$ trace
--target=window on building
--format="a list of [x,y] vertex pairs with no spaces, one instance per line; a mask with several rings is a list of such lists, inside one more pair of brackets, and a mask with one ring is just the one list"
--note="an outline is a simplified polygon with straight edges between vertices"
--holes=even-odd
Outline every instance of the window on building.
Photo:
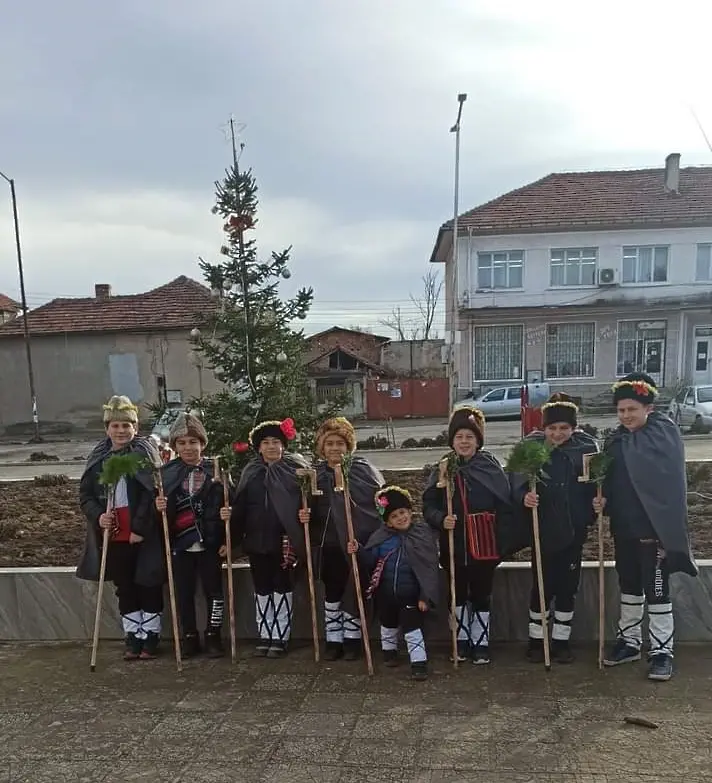
[[338,349],[329,355],[329,369],[348,371],[360,369],[360,366],[356,359],[343,351]]
[[569,249],[559,249],[551,250],[550,261],[550,278],[552,286],[572,286],[593,285],[595,281],[597,262],[597,248],[571,248]]
[[595,323],[583,323],[548,324],[546,328],[546,378],[594,377]]
[[489,326],[475,327],[474,331],[473,348],[474,357],[473,372],[475,382],[493,380],[518,380],[522,379],[524,327],[520,325],[507,325],[505,326]]
[[652,376],[659,386],[664,382],[664,364],[666,345],[666,321],[622,321],[618,323],[617,338],[617,373],[619,377],[632,372],[644,372]]
[[622,283],[628,283],[668,282],[668,254],[669,248],[665,246],[642,246],[638,247],[623,247],[623,262]]
[[695,279],[698,281],[712,281],[712,244],[706,243],[697,245],[696,275]]
[[524,250],[512,251],[478,253],[477,285],[478,289],[492,289],[521,288],[523,284],[523,274]]

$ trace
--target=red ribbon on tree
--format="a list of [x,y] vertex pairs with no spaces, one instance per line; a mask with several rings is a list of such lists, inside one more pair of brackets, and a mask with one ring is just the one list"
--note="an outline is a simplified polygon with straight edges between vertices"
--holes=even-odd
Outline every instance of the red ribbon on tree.
[[248,443],[244,442],[235,442],[232,446],[234,452],[239,454],[244,453],[248,451],[250,447]]

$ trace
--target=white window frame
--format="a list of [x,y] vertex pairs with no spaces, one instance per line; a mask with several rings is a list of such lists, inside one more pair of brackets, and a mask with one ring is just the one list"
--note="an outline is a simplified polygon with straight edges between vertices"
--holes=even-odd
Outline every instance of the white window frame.
[[[595,287],[599,257],[598,247],[588,246],[584,247],[550,248],[549,259],[549,287],[558,289],[567,288]],[[566,283],[566,270],[569,265],[569,257],[579,253],[578,264],[578,283]],[[563,267],[563,283],[553,283],[553,268],[559,266]],[[593,274],[591,282],[582,282],[584,266],[593,266]],[[553,257],[561,253],[561,262]]]
[[[551,380],[571,381],[576,380],[589,380],[596,377],[596,361],[597,353],[596,349],[597,321],[563,321],[561,322],[548,322],[545,324],[544,367],[544,380]],[[548,375],[549,327],[583,326],[584,325],[589,325],[593,327],[591,373],[587,375],[563,376],[565,375]]]
[[[698,243],[696,246],[695,282],[712,282],[712,242],[706,243]],[[700,259],[700,250],[706,250],[707,257],[705,261],[707,269],[706,272],[706,276],[702,277],[699,275]]]
[[[470,339],[470,343],[472,354],[472,385],[475,386],[479,384],[496,384],[497,386],[513,382],[518,382],[523,381],[525,356],[526,352],[526,332],[524,323],[504,323],[500,324],[474,324],[471,326]],[[521,329],[522,335],[522,350],[520,360],[520,377],[510,378],[478,378],[475,376],[476,360],[476,353],[475,338],[477,329],[483,329],[504,328],[506,327],[517,327]]]
[[[524,274],[525,256],[526,254],[524,250],[508,250],[504,251],[477,251],[476,256],[475,277],[476,283],[475,287],[476,291],[489,290],[522,290],[524,287]],[[489,257],[490,263],[488,267],[481,267],[484,269],[489,269],[490,275],[490,285],[485,286],[481,286],[479,278],[480,274],[480,260],[484,257]],[[495,284],[495,267],[504,266],[505,270],[506,284],[503,286]],[[512,268],[517,268],[521,269],[521,284],[516,286],[510,285],[510,272]],[[505,256],[504,261],[499,263],[495,263],[495,256]],[[521,255],[521,258],[511,259],[513,254]]]
[[[620,277],[622,285],[637,286],[646,285],[644,286],[664,285],[669,283],[670,261],[670,245],[655,245],[649,244],[647,245],[623,246],[621,253],[621,273]],[[641,262],[640,251],[644,249],[651,249],[651,280],[640,280]],[[666,253],[665,280],[654,280],[656,250],[664,249]],[[625,281],[625,261],[635,256],[635,281]],[[635,251],[634,255],[629,251]]]

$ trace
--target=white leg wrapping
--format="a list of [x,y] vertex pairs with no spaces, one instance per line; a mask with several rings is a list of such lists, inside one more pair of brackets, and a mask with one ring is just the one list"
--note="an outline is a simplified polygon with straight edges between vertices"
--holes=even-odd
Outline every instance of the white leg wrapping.
[[344,638],[352,640],[361,640],[361,627],[360,618],[352,615],[346,612],[343,612],[343,616]]
[[142,621],[142,611],[136,611],[134,612],[130,612],[121,616],[123,630],[125,634],[133,634],[137,636],[141,633]]
[[272,597],[274,604],[274,622],[272,640],[287,643],[290,638],[291,632],[293,593],[289,592],[284,594],[274,593]]
[[470,635],[473,645],[480,647],[488,647],[489,641],[489,631],[490,611],[479,611],[473,610],[470,616]]
[[648,605],[649,633],[649,656],[661,654],[673,655],[673,649],[674,623],[672,603]]
[[565,612],[555,611],[552,632],[552,640],[567,641],[570,639],[571,631],[571,624],[574,614],[573,612]]
[[259,638],[267,643],[271,638],[271,633],[274,622],[274,607],[271,595],[261,595],[255,594],[256,621]]
[[543,640],[543,628],[542,613],[529,609],[529,638],[537,640]]
[[411,663],[423,662],[427,661],[427,657],[423,633],[421,629],[414,629],[404,634],[409,657]]
[[621,607],[620,618],[618,626],[618,637],[624,639],[627,644],[634,648],[639,650],[642,645],[642,631],[641,627],[644,611],[644,605],[645,599],[643,595],[638,596],[627,594],[621,594]]
[[162,626],[162,617],[160,613],[148,613],[142,610],[142,631],[143,633],[142,638],[146,638],[148,632],[160,634]]
[[399,632],[398,628],[388,628],[381,626],[380,630],[382,651],[398,650],[398,636]]
[[224,620],[224,608],[225,604],[224,599],[216,599],[211,599],[210,606],[210,615],[208,621],[208,625],[212,628],[221,628]]
[[340,602],[325,602],[324,607],[326,641],[334,643],[343,643],[344,635],[344,621],[343,614],[340,608]]
[[455,619],[457,623],[457,641],[471,642],[470,627],[470,606],[466,604],[460,606],[456,606],[455,612],[456,614]]

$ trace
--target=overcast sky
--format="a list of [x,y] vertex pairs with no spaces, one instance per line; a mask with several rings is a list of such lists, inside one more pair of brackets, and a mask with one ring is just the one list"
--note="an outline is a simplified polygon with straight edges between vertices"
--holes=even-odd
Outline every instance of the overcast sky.
[[[63,295],[90,295],[96,282],[110,283],[115,293],[133,293],[155,287],[183,273],[199,279],[196,257],[215,258],[221,242],[221,220],[211,215],[213,183],[230,161],[230,150],[221,129],[231,114],[242,124],[243,163],[254,168],[261,191],[259,239],[261,253],[293,244],[292,285],[314,285],[317,300],[308,324],[311,331],[337,324],[371,326],[396,303],[413,316],[407,296],[420,290],[438,226],[452,214],[454,136],[448,132],[455,118],[457,92],[468,92],[462,127],[461,205],[464,210],[552,171],[660,166],[668,152],[681,152],[683,165],[712,163],[712,157],[690,111],[691,105],[712,136],[712,101],[709,90],[709,34],[712,12],[701,3],[682,0],[653,10],[648,2],[600,0],[587,16],[574,2],[515,0],[301,0],[203,0],[199,3],[129,0],[109,4],[88,0],[0,0],[0,170],[17,181],[29,306]],[[20,298],[9,199],[0,188],[0,292]]]

